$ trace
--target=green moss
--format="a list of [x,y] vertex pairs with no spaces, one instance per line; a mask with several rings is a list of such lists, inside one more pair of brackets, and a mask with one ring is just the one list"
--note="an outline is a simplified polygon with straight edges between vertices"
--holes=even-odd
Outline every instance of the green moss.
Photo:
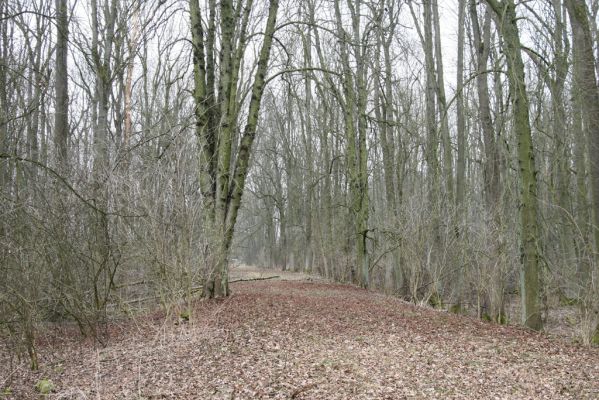
[[505,325],[508,323],[508,319],[506,314],[502,312],[497,315],[490,316],[488,313],[484,313],[481,318],[483,320],[489,322],[493,322],[501,325]]
[[449,312],[455,314],[465,314],[465,310],[463,308],[461,304],[454,304],[449,308]]
[[52,381],[48,379],[40,379],[35,386],[36,390],[42,395],[46,395],[54,391],[55,387]]
[[189,321],[190,317],[190,313],[191,314],[189,310],[183,310],[179,315],[180,319],[184,321]]
[[570,315],[569,315],[565,317],[564,321],[570,326],[575,326],[579,323],[577,317]]
[[496,317],[496,322],[501,325],[505,325],[508,323],[508,319],[506,314],[502,312]]
[[442,298],[438,293],[437,291],[430,296],[428,303],[431,307],[436,308],[443,308],[443,302]]
[[599,325],[598,325],[595,330],[595,332],[592,339],[591,338],[591,343],[594,345],[599,345]]
[[559,299],[560,303],[560,305],[565,306],[572,306],[579,305],[580,303],[580,299],[575,297],[569,297],[565,295],[561,294]]
[[4,387],[0,393],[0,399],[6,398],[11,396],[12,394],[12,389],[9,387]]

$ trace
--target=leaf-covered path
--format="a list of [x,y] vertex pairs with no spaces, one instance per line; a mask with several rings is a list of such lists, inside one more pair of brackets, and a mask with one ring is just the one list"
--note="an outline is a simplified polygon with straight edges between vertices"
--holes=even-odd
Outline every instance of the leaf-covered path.
[[4,354],[0,356],[0,385],[12,373],[12,398],[38,398],[32,387],[42,377],[52,379],[56,389],[48,399],[302,399],[544,399],[599,399],[599,350],[575,346],[516,328],[498,326],[413,305],[386,296],[347,286],[305,281],[269,281],[235,282],[232,296],[224,300],[202,301],[197,304],[190,322],[182,323],[162,318],[146,320],[117,334],[104,349],[72,341],[53,348],[42,348],[42,370],[36,373],[28,372],[25,365],[9,367]]

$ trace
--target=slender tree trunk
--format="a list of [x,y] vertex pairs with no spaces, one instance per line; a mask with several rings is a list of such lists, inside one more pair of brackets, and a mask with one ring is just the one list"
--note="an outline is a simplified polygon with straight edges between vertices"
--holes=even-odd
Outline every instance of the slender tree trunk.
[[449,112],[446,99],[442,54],[442,49],[440,27],[441,22],[439,13],[437,0],[432,0],[432,5],[434,32],[434,50],[436,66],[436,90],[437,94],[439,119],[441,127],[440,132],[443,145],[443,172],[445,180],[446,194],[449,199],[454,199],[453,157],[450,132],[449,127]]
[[491,114],[487,71],[490,46],[490,39],[491,17],[489,11],[485,12],[482,31],[479,24],[476,2],[471,0],[470,5],[471,24],[476,55],[478,107],[481,127],[483,134],[485,161],[483,175],[485,204],[490,217],[490,226],[494,228],[493,259],[494,265],[490,267],[491,282],[489,282],[489,290],[488,297],[490,318],[499,323],[504,312],[503,295],[503,280],[501,274],[502,267],[501,260],[502,247],[501,194],[499,155],[496,142],[496,134]]
[[[596,299],[596,291],[589,282],[597,271],[596,253],[599,248],[599,119],[599,88],[596,75],[596,62],[593,50],[593,43],[585,0],[565,0],[572,28],[574,59],[574,78],[576,86],[580,93],[575,93],[575,96],[580,96],[580,101],[582,113],[582,119],[585,130],[588,148],[588,157],[590,166],[591,196],[593,223],[592,229],[595,247],[595,272],[585,266],[581,278],[582,287],[589,287],[586,298]],[[599,323],[596,316],[599,311],[596,300],[583,301],[583,313],[596,322],[590,333],[591,338],[599,338]]]
[[[355,250],[355,273],[354,277],[357,283],[364,287],[369,287],[369,257],[367,245],[369,206],[367,159],[366,124],[366,83],[365,78],[366,68],[364,56],[365,52],[360,31],[360,16],[361,0],[348,1],[347,5],[351,13],[353,34],[350,38],[343,26],[339,0],[335,0],[335,9],[337,31],[342,38],[341,49],[341,59],[343,70],[343,84],[345,128],[347,146],[346,155],[346,161],[348,169],[351,203],[349,215],[353,223]],[[356,64],[355,75],[350,64],[349,52],[350,53],[349,43],[351,43]]]
[[426,134],[425,157],[427,171],[428,185],[428,201],[432,217],[433,244],[436,248],[440,243],[440,208],[439,171],[438,150],[439,142],[436,117],[436,105],[435,96],[437,85],[435,70],[435,64],[433,51],[434,47],[432,27],[432,0],[425,0],[423,3],[423,28],[424,32],[421,32],[416,16],[409,3],[413,18],[418,27],[417,30],[424,50],[425,58],[425,72],[426,76],[425,99],[425,118]]
[[565,2],[570,18],[573,34],[573,41],[575,80],[580,93],[574,95],[579,95],[581,100],[583,122],[588,144],[588,156],[590,168],[593,221],[594,220],[593,233],[595,248],[599,249],[599,157],[596,156],[599,152],[599,92],[595,70],[595,61],[593,49],[593,43],[589,23],[588,14],[585,2],[580,0],[566,0]]
[[[383,163],[383,178],[385,189],[385,197],[387,208],[393,218],[391,222],[395,225],[400,223],[397,190],[395,180],[397,175],[395,165],[399,163],[395,158],[396,145],[394,136],[393,117],[393,105],[392,68],[391,49],[397,23],[394,18],[395,10],[393,1],[382,5],[386,9],[389,16],[389,25],[379,31],[376,60],[379,78],[375,90],[375,111],[379,127],[381,148]],[[398,242],[398,248],[392,251],[392,264],[389,276],[393,278],[392,283],[387,286],[395,292],[400,293],[404,287],[404,275],[401,263],[401,249]],[[384,61],[382,67],[380,61],[381,55]]]
[[[306,160],[307,180],[305,193],[306,197],[304,210],[305,228],[304,270],[308,273],[312,272],[314,255],[313,242],[313,224],[312,220],[313,206],[313,195],[315,184],[313,174],[314,167],[313,158],[313,146],[312,142],[313,138],[313,112],[312,105],[313,101],[312,96],[312,76],[310,72],[305,72],[304,77],[305,103],[306,111],[304,115],[305,136],[304,140],[304,144],[306,155]],[[305,65],[309,68],[312,64],[312,41],[310,29],[306,34],[302,36],[302,43]]]
[[[131,35],[128,39],[128,58],[124,91],[124,124],[122,146],[123,151],[127,152],[129,147],[132,134],[132,128],[133,124],[132,117],[132,106],[133,84],[133,76],[135,64],[135,59],[137,51],[140,31],[139,10],[135,9],[133,12],[133,27]],[[124,155],[126,161],[128,160],[128,156]],[[129,162],[125,162],[126,167]]]
[[480,29],[476,7],[476,3],[472,0],[470,4],[471,22],[476,49],[477,67],[477,91],[479,103],[479,113],[483,136],[485,156],[485,170],[484,174],[485,190],[485,198],[488,210],[493,217],[494,222],[498,222],[497,219],[500,213],[500,201],[501,197],[499,157],[496,142],[496,136],[491,115],[487,72],[490,41],[490,15],[486,13],[484,19],[483,31]]
[[570,190],[570,172],[571,152],[568,145],[568,137],[564,133],[566,129],[566,114],[564,92],[568,69],[569,42],[564,22],[564,8],[562,2],[558,0],[551,0],[556,19],[553,40],[555,52],[555,71],[554,78],[549,83],[552,99],[551,105],[553,114],[553,133],[557,166],[555,173],[556,188],[555,193],[555,202],[558,206],[557,211],[557,219],[559,223],[559,239],[560,251],[563,256],[563,266],[567,268],[575,259],[573,234],[570,216],[573,212],[571,205]]
[[368,172],[367,123],[366,119],[367,93],[366,75],[367,71],[365,56],[367,48],[363,43],[363,39],[360,33],[361,0],[356,0],[354,4],[353,26],[354,32],[354,53],[358,55],[356,72],[357,78],[356,86],[357,92],[358,132],[358,185],[356,195],[357,196],[356,203],[358,206],[357,231],[359,240],[357,250],[358,255],[357,260],[357,264],[361,270],[360,275],[360,284],[364,287],[369,287],[370,283],[370,265],[369,254],[367,245],[368,235],[368,228],[370,200],[369,195]]
[[[9,152],[7,127],[8,121],[8,113],[9,105],[7,89],[7,83],[8,65],[7,60],[8,54],[8,31],[7,24],[0,24],[0,153],[5,154]],[[0,160],[0,190],[7,190],[7,186],[9,182],[9,165],[8,160]],[[7,2],[0,2],[0,18],[6,18]],[[4,225],[3,222],[0,226],[0,234],[4,233],[3,229]]]
[[[460,230],[460,224],[464,218],[466,205],[465,202],[465,181],[466,159],[466,130],[464,106],[464,60],[466,0],[458,0],[458,31],[457,54],[457,78],[456,76],[457,87],[456,101],[457,143],[456,193],[455,203],[457,219],[456,230],[456,236],[459,238],[462,233]],[[457,272],[456,286],[454,290],[456,299],[453,310],[460,312],[462,307],[462,302],[465,270]]]
[[57,28],[56,51],[55,76],[55,91],[56,99],[54,137],[54,144],[56,152],[57,163],[62,170],[66,169],[67,161],[67,151],[69,131],[68,112],[68,65],[67,61],[68,57],[68,0],[56,0],[56,24]]
[[94,305],[97,311],[102,311],[106,303],[108,294],[113,285],[114,271],[111,266],[111,250],[108,217],[106,213],[108,205],[108,194],[105,182],[107,178],[109,163],[109,122],[108,118],[110,97],[112,90],[111,69],[117,12],[117,1],[113,0],[109,3],[105,3],[103,12],[105,23],[105,34],[101,58],[100,56],[98,36],[99,32],[97,0],[92,0],[92,59],[95,71],[95,105],[97,109],[97,118],[94,124],[93,151],[94,155],[92,171],[93,191],[96,209],[95,216],[95,262],[98,263],[94,272]]
[[427,144],[427,163],[429,170],[430,178],[430,198],[431,196],[430,207],[437,208],[438,186],[438,170],[437,149],[438,145],[437,132],[435,113],[436,108],[435,99],[435,70],[433,52],[432,18],[431,11],[431,0],[426,0],[423,2],[424,12],[424,40],[423,44],[425,53],[426,83],[426,87],[425,98],[426,108],[425,112],[426,116]]

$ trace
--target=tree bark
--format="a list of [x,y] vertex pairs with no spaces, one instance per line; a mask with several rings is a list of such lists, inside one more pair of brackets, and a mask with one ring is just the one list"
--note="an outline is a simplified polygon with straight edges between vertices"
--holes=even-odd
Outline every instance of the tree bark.
[[[466,128],[464,106],[464,57],[466,0],[458,0],[458,31],[457,54],[457,75],[456,79],[457,85],[456,103],[457,155],[456,182],[456,190],[455,205],[458,224],[456,224],[456,235],[458,238],[462,235],[459,224],[464,218],[466,206],[465,201],[466,155]],[[454,310],[460,311],[462,307],[462,302],[464,282],[464,271],[457,273],[456,285],[454,292],[456,297]]]
[[434,50],[436,66],[436,88],[438,104],[438,109],[440,125],[440,130],[443,146],[443,172],[445,180],[446,194],[449,199],[454,199],[453,158],[450,132],[449,127],[449,112],[446,98],[442,54],[442,49],[440,27],[441,22],[439,13],[437,0],[432,0],[432,19],[434,27]]
[[595,246],[595,250],[599,248],[599,157],[596,156],[599,152],[599,90],[595,70],[595,59],[593,49],[593,42],[589,24],[588,12],[584,1],[578,0],[565,0],[572,27],[574,59],[574,79],[580,93],[576,93],[575,96],[580,96],[584,128],[588,142],[588,157],[590,165],[592,207],[594,226],[592,227]]
[[[343,92],[345,103],[344,112],[345,132],[347,144],[346,157],[349,179],[351,204],[350,209],[350,217],[353,221],[355,252],[355,272],[354,277],[357,283],[363,287],[369,287],[369,258],[367,243],[369,208],[368,175],[367,171],[366,108],[367,97],[365,80],[366,66],[364,57],[365,51],[360,32],[361,14],[360,16],[361,0],[348,0],[347,5],[350,10],[353,34],[350,38],[343,26],[339,0],[335,0],[335,10],[337,30],[342,39],[341,46],[341,59],[343,71]],[[350,42],[352,51],[355,56],[355,78],[350,62]]]
[[56,52],[55,75],[55,87],[56,103],[54,137],[54,143],[56,151],[57,163],[62,170],[66,170],[67,160],[67,151],[69,131],[68,112],[68,51],[68,0],[56,0],[56,17],[57,33]]
[[[203,206],[208,217],[205,223],[205,233],[208,237],[210,256],[206,270],[204,297],[223,297],[229,295],[228,260],[235,226],[249,168],[249,162],[256,133],[267,68],[275,29],[279,0],[270,0],[267,23],[254,77],[246,123],[232,168],[234,143],[232,139],[239,106],[236,91],[252,0],[247,2],[243,12],[233,13],[233,6],[230,0],[220,2],[221,28],[221,65],[218,83],[219,90],[218,109],[220,114],[217,119],[211,112],[215,74],[212,66],[207,63],[215,52],[214,27],[212,21],[205,39],[202,24],[201,9],[197,0],[190,0],[190,8],[194,65],[196,120],[196,135],[199,146],[199,166],[200,186],[204,201]],[[234,48],[235,36],[235,22],[241,18],[238,47]],[[214,2],[209,2],[211,21],[216,10]]]
[[[599,114],[599,88],[596,75],[596,62],[593,50],[593,40],[589,23],[589,17],[585,1],[581,0],[565,0],[565,4],[569,14],[572,27],[574,59],[574,75],[575,85],[580,92],[573,95],[579,96],[586,139],[590,171],[593,225],[592,229],[595,248],[595,259],[599,245]],[[583,269],[580,278],[582,287],[587,289],[586,297],[596,298],[596,293],[589,282],[592,278],[592,273],[597,271],[596,262],[594,263],[595,271],[583,263]],[[596,317],[598,311],[596,301],[585,301],[583,305],[583,313],[590,315],[591,321],[593,317],[597,326],[590,332],[592,340],[599,338],[599,324]]]
[[518,162],[520,170],[520,208],[522,267],[521,274],[522,319],[524,325],[534,330],[542,330],[542,322],[539,303],[540,289],[540,243],[538,217],[537,181],[534,150],[529,117],[529,102],[525,84],[524,64],[522,59],[520,38],[517,23],[516,7],[513,0],[505,0],[501,2],[494,0],[485,0],[497,15],[499,24],[499,30],[503,37],[503,46],[507,61],[508,69],[508,78],[514,115],[514,128],[518,143]]
[[495,262],[490,271],[492,277],[489,287],[488,299],[489,305],[489,315],[492,320],[500,322],[504,313],[503,294],[503,282],[500,274],[502,267],[501,262],[502,242],[501,233],[502,229],[501,212],[501,191],[499,153],[496,142],[496,134],[491,114],[487,71],[490,46],[490,38],[491,16],[487,10],[485,13],[482,31],[479,22],[476,1],[470,0],[470,9],[471,23],[476,56],[476,74],[479,118],[483,134],[485,161],[483,168],[484,196],[487,211],[490,217],[491,226],[494,230],[494,238],[493,249]]

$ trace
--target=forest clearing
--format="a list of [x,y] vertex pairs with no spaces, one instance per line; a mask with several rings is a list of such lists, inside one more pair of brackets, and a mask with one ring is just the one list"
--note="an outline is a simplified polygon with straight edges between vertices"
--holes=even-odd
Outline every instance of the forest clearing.
[[[0,382],[6,399],[40,399],[36,385],[42,378],[51,381],[53,389],[45,398],[50,399],[596,399],[599,395],[599,349],[585,347],[513,326],[502,326],[413,304],[352,286],[329,283],[299,274],[283,273],[283,278],[232,283],[232,296],[225,299],[197,301],[188,321],[182,320],[175,309],[169,316],[153,314],[110,324],[110,337],[104,347],[61,330],[46,332],[39,350],[42,367],[37,371],[30,371],[26,362],[16,363],[3,348],[0,357]],[[256,279],[255,275],[245,274],[244,279]],[[281,273],[268,270],[266,277]]]

